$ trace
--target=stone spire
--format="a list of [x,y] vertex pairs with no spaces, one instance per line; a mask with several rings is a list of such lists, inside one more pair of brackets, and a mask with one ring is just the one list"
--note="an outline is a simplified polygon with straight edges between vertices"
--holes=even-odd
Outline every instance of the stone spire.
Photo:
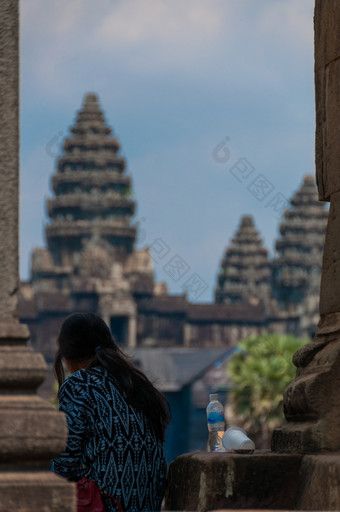
[[286,210],[279,228],[280,234],[275,246],[276,256],[273,262],[273,294],[281,307],[286,309],[293,308],[304,301],[311,298],[311,294],[315,295],[318,304],[323,249],[328,213],[323,203],[319,203],[314,177],[310,175],[306,175],[301,186],[290,201],[291,207]]
[[85,95],[82,107],[79,111],[74,125],[70,129],[71,135],[63,141],[63,155],[58,159],[57,170],[52,179],[52,186],[55,197],[47,201],[47,212],[50,220],[46,227],[46,236],[48,247],[52,255],[54,264],[63,267],[73,266],[74,257],[90,242],[103,243],[115,260],[122,261],[132,252],[137,230],[130,223],[135,210],[135,203],[131,198],[131,179],[129,174],[125,173],[125,159],[118,154],[120,146],[116,137],[112,135],[112,130],[106,123],[96,95],[90,93]]
[[257,230],[256,230],[252,216],[247,215],[242,217],[239,228],[235,235],[230,246],[226,250],[218,276],[218,282],[215,293],[215,302],[235,303],[258,299],[264,299],[269,296],[270,282],[270,266],[267,249],[263,246],[263,242]]

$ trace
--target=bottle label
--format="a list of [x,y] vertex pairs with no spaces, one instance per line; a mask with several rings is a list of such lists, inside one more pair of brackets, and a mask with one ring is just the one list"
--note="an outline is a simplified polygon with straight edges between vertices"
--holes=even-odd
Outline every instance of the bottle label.
[[223,412],[212,412],[208,414],[207,420],[209,424],[214,424],[222,422],[224,422],[224,416]]

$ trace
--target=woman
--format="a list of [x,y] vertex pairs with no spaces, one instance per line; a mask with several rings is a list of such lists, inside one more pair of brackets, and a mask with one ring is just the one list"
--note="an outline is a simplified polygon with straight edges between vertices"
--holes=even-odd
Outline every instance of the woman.
[[[112,496],[120,503],[123,511],[156,511],[160,509],[165,489],[166,465],[163,453],[163,446],[165,430],[170,420],[169,405],[163,394],[159,392],[142,372],[133,365],[117,346],[105,322],[94,313],[77,313],[67,317],[63,324],[57,341],[58,345],[54,368],[59,387],[58,397],[60,410],[66,414],[69,431],[66,449],[54,462],[53,469],[56,473],[73,481],[78,481],[84,476],[97,483],[102,493]],[[117,511],[117,502],[110,498],[104,498],[105,511]],[[63,360],[72,374],[64,380]]]

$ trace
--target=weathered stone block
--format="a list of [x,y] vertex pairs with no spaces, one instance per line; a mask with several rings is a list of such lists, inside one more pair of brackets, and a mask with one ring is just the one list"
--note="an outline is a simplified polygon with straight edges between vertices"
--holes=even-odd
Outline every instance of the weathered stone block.
[[339,86],[340,78],[340,6],[338,0],[316,0],[315,5],[315,85],[316,107],[316,163],[317,181],[320,199],[325,200],[330,200],[330,196],[340,190],[340,150],[338,142],[340,135],[340,90]]
[[257,453],[250,455],[241,455],[225,453],[216,454],[201,452],[186,454],[177,458],[170,465],[168,477],[169,484],[167,490],[165,506],[167,510],[195,510],[199,512],[216,509],[249,509],[253,508],[274,509],[294,509],[297,500],[298,492],[299,473],[302,457],[300,456],[272,454],[268,452]]
[[340,510],[340,453],[298,456],[279,455],[268,452],[256,452],[252,455],[214,454],[200,452],[180,456],[171,463],[169,470],[169,484],[166,497],[166,510],[196,510],[200,512],[225,509],[232,510],[247,509],[260,510]]
[[0,134],[0,210],[1,214],[0,223],[0,274],[0,320],[10,322],[16,314],[18,295],[18,197],[19,123],[18,115],[19,103],[19,91],[18,87],[19,63],[18,55],[19,47],[18,21],[19,17],[18,8],[18,1],[4,0],[0,2]]
[[[321,282],[320,297],[320,315],[338,312],[340,311],[340,239],[339,235],[340,229],[340,193],[332,194],[332,199],[330,207],[328,224],[327,226],[324,250],[323,259],[323,270]],[[339,149],[339,159],[340,157],[340,144],[335,144]],[[338,123],[340,124],[340,111],[339,109]],[[340,170],[340,158],[339,160],[339,172]],[[339,84],[340,82],[340,73],[339,75]],[[338,136],[340,140],[340,131]],[[340,179],[340,171],[339,173],[339,181]]]
[[340,510],[340,489],[339,485],[340,477],[340,455],[338,453],[330,455],[305,455],[300,468],[298,497],[296,507],[299,510]]
[[340,326],[337,322],[339,314],[334,314],[322,316],[319,324],[316,338],[295,354],[293,360],[297,368],[296,378],[289,384],[284,394],[284,405],[287,422],[274,432],[272,440],[272,449],[277,452],[292,452],[309,453],[324,450],[330,450],[334,451],[340,449],[340,398],[338,390],[340,385]]
[[[30,389],[33,393],[43,381],[47,372],[47,366],[42,355],[34,352],[32,348],[21,344],[4,345],[0,345],[0,389],[15,390],[27,393]],[[0,336],[0,343],[2,340]],[[1,332],[1,323],[0,330]]]
[[38,396],[22,395],[7,396],[0,396],[0,463],[7,462],[11,463],[28,460],[40,461],[48,470],[52,459],[64,449],[66,443],[65,434],[67,428],[66,421],[64,414],[57,412],[54,407]]
[[[10,473],[0,473],[0,512],[30,512],[34,510],[38,512],[72,512],[76,510],[75,486],[66,482],[65,480],[52,473],[39,472],[33,473],[16,472]],[[33,509],[31,504],[37,504],[35,508]]]

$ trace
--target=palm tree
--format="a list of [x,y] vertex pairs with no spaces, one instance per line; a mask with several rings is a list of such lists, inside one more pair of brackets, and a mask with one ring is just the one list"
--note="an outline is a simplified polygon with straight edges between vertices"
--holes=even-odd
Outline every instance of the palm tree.
[[231,357],[228,367],[228,374],[232,382],[227,409],[227,423],[242,426],[254,440],[258,448],[269,448],[272,431],[284,421],[283,410],[283,391],[294,377],[296,370],[292,362],[292,356],[300,348],[309,341],[285,335],[269,334],[261,334],[242,340],[238,345],[239,350]]

